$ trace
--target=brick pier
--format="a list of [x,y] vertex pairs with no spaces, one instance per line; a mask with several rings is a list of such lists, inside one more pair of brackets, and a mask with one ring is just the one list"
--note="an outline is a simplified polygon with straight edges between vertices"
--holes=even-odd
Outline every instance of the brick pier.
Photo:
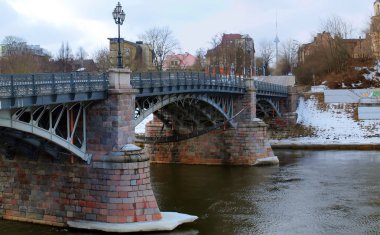
[[28,156],[17,155],[14,160],[0,159],[0,214],[5,219],[37,223],[58,226],[66,226],[67,222],[73,220],[81,220],[111,223],[125,223],[157,220],[162,219],[150,183],[150,176],[149,161],[143,157],[138,149],[134,151],[116,153],[105,161],[96,161],[90,165],[76,161],[72,165],[70,161],[60,162],[55,162],[48,156],[40,156],[39,161],[31,161]]

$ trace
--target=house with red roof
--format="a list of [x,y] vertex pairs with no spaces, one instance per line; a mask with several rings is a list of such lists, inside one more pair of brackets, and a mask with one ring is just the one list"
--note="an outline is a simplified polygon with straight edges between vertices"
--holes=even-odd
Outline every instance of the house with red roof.
[[166,57],[164,61],[163,68],[164,71],[171,70],[188,70],[192,69],[197,62],[197,57],[194,56],[187,52],[183,54],[170,54]]

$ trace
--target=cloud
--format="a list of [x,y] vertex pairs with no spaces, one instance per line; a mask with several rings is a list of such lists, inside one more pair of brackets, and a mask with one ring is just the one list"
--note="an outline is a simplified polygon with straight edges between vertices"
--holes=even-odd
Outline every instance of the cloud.
[[[155,26],[167,26],[172,29],[174,35],[180,42],[183,50],[194,53],[197,48],[207,48],[213,35],[221,32],[250,34],[257,43],[262,39],[273,40],[276,33],[275,20],[277,11],[278,21],[278,31],[281,42],[291,38],[303,42],[310,40],[310,34],[319,30],[320,20],[334,13],[350,21],[359,32],[363,27],[372,11],[373,0],[340,0],[336,1],[326,0],[231,0],[193,0],[189,1],[167,0],[120,0],[126,15],[125,23],[121,29],[121,33],[124,38],[133,41],[138,39],[138,35]],[[100,47],[109,46],[107,38],[117,36],[117,27],[112,18],[112,12],[118,1],[114,0],[19,0],[0,0],[0,14],[3,19],[0,23],[0,40],[7,35],[12,35],[21,37],[33,44],[38,44],[56,54],[62,42],[68,41],[75,51],[80,45],[85,48],[90,55],[94,50]]]

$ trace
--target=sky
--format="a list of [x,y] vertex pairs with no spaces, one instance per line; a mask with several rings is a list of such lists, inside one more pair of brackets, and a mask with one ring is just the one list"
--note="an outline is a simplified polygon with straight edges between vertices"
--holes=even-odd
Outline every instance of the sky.
[[[180,52],[195,53],[198,48],[210,49],[210,42],[214,35],[222,33],[232,33],[249,34],[254,40],[257,48],[261,41],[267,40],[273,41],[276,35],[276,14],[278,21],[278,34],[280,41],[295,40],[301,43],[305,43],[311,41],[313,35],[320,31],[322,21],[333,15],[337,15],[353,25],[354,30],[353,37],[358,38],[373,14],[373,0],[186,0],[119,0],[126,14],[126,19],[121,28],[121,36],[130,41],[137,41],[142,33],[154,27],[169,27],[180,45]],[[114,0],[0,0],[0,41],[6,36],[16,36],[22,38],[32,45],[39,45],[50,52],[55,57],[63,42],[68,42],[74,53],[82,46],[91,57],[95,51],[108,46],[108,37],[117,37],[117,26],[112,17],[112,12],[118,1]]]

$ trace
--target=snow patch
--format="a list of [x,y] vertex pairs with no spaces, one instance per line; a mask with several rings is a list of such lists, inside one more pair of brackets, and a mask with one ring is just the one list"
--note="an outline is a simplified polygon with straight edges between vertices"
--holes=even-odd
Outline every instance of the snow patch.
[[323,110],[318,107],[318,100],[313,96],[308,99],[300,98],[299,105],[297,110],[298,116],[297,122],[302,125],[312,127],[315,131],[315,137],[308,137],[298,138],[297,140],[302,142],[317,143],[367,143],[380,142],[380,128],[378,128],[380,121],[378,120],[362,120],[358,121],[353,118],[353,114],[356,108],[354,106],[345,104],[325,104],[326,108]]

